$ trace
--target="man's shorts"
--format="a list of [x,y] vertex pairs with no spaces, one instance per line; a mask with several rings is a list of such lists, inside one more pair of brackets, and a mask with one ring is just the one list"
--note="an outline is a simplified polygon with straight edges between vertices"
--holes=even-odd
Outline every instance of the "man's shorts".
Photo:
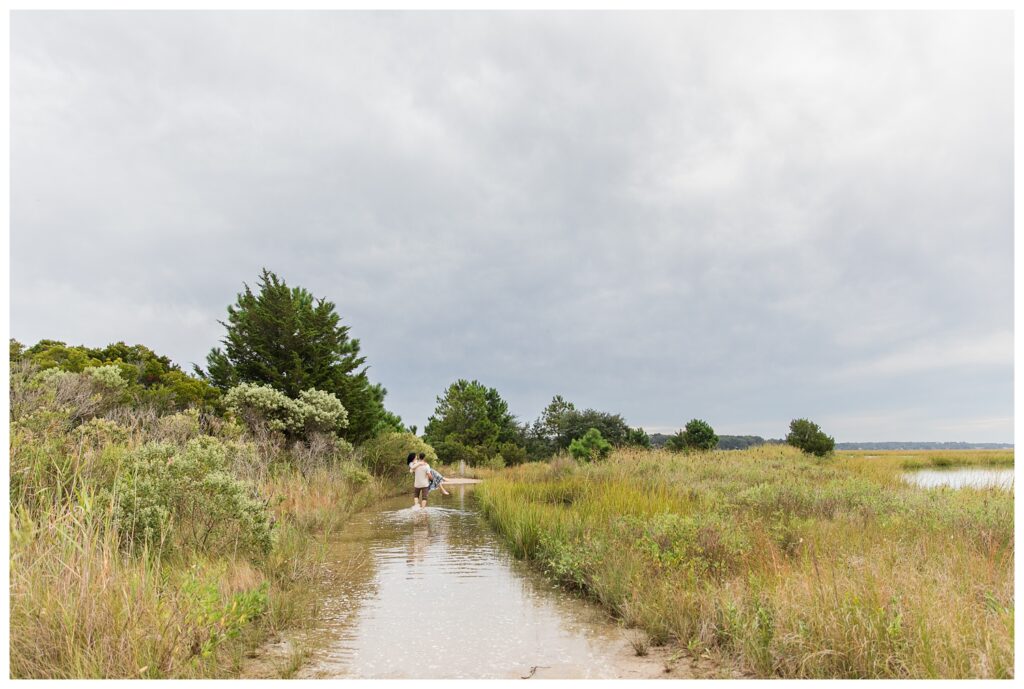
[[414,499],[426,500],[429,492],[429,487],[424,487],[420,488],[414,488]]

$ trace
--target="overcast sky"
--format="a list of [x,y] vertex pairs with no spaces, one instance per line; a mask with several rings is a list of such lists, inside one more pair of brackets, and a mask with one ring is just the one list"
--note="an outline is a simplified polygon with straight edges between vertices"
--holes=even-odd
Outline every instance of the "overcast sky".
[[50,337],[76,344],[143,343],[188,368],[221,339],[226,308],[263,267],[334,302],[369,360],[371,378],[388,388],[387,406],[421,429],[444,387],[461,376],[498,388],[520,420],[533,420],[553,395],[624,416],[631,424],[669,433],[695,416],[708,420],[718,432],[782,437],[791,418],[809,416],[840,441],[945,440],[1013,441],[1013,45],[1011,13],[754,13],[33,13],[15,12],[11,22],[11,335],[27,343]]

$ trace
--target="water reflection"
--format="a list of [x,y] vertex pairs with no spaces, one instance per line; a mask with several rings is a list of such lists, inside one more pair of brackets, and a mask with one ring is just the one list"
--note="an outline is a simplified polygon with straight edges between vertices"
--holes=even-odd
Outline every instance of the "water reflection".
[[1013,468],[971,467],[947,469],[924,469],[905,473],[904,478],[910,482],[923,487],[930,488],[946,486],[956,488],[968,487],[979,488],[987,488],[994,487],[1008,490],[1012,490],[1014,485],[1014,472]]
[[557,590],[510,557],[465,498],[469,486],[452,486],[452,498],[438,499],[426,511],[411,509],[405,497],[388,502],[380,509],[355,516],[332,546],[331,559],[338,570],[352,575],[336,577],[325,606],[325,626],[306,637],[314,652],[299,676],[311,677],[412,678],[516,678],[528,674],[533,665],[545,668],[537,677],[615,677],[617,672],[607,648],[621,641],[621,631],[609,624],[598,609]]

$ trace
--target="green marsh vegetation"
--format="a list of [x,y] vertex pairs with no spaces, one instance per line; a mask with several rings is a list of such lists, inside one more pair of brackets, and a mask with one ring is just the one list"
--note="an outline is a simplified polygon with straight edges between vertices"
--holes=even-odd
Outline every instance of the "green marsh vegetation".
[[821,459],[786,446],[773,445],[741,451],[680,453],[619,449],[604,461],[580,464],[567,457],[510,468],[476,490],[485,515],[518,555],[529,559],[559,582],[599,601],[629,625],[643,629],[654,643],[676,643],[694,654],[718,658],[762,677],[1011,677],[1013,672],[1013,494],[996,489],[927,490],[907,485],[899,474],[918,466],[1013,464],[1012,452],[843,453]]
[[[404,452],[426,447],[383,407],[384,389],[369,382],[357,341],[350,338],[330,303],[287,285],[265,270],[256,294],[247,287],[229,313],[224,349],[211,352],[209,371],[190,374],[142,345],[89,348],[46,339],[29,348],[11,340],[10,497],[10,661],[12,678],[178,678],[234,676],[254,646],[282,629],[300,627],[314,618],[319,603],[325,540],[357,510],[396,490],[393,473],[379,457],[382,448]],[[278,361],[267,355],[283,341],[289,345]]]
[[495,389],[460,379],[443,394],[421,440],[382,406],[386,390],[370,382],[360,348],[329,303],[264,271],[255,292],[247,287],[229,311],[226,338],[193,376],[144,346],[73,347],[48,339],[26,348],[12,339],[10,403],[10,658],[13,677],[219,677],[236,675],[249,651],[275,632],[308,624],[318,608],[326,539],[356,511],[408,484],[403,457],[420,450],[443,472],[487,479],[477,490],[485,514],[518,555],[529,558],[563,584],[595,598],[636,628],[639,654],[650,643],[674,643],[765,677],[1007,677],[1013,668],[1013,493],[996,490],[926,490],[909,486],[899,474],[918,468],[1013,464],[1013,452],[829,452],[832,440],[807,421],[817,458],[780,444],[730,452],[711,451],[719,439],[707,422],[692,419],[665,451],[650,451],[653,439],[616,414],[581,408],[556,395],[533,424],[519,424]]
[[87,372],[66,374],[53,386],[29,362],[15,365],[11,386],[18,410],[11,423],[10,646],[12,676],[25,678],[196,677],[229,676],[238,669],[246,652],[277,630],[300,625],[314,614],[317,601],[312,585],[319,579],[323,540],[355,511],[386,493],[390,485],[366,471],[351,447],[324,437],[286,446],[280,437],[255,435],[233,421],[192,409],[167,414],[117,404],[117,389],[98,384]]

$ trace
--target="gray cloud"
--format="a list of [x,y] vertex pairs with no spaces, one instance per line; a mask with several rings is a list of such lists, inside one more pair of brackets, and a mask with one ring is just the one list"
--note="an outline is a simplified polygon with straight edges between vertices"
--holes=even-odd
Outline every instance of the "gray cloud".
[[183,363],[200,362],[220,336],[224,308],[263,265],[333,301],[364,347],[374,379],[389,387],[389,406],[421,427],[443,388],[456,377],[475,377],[503,392],[520,418],[533,419],[553,394],[624,414],[632,423],[666,431],[700,415],[725,432],[780,436],[793,416],[815,417],[840,440],[1012,440],[1013,126],[1012,23],[1008,13],[32,13],[12,15],[12,169],[11,334],[25,341],[54,337],[78,343],[143,342]]

